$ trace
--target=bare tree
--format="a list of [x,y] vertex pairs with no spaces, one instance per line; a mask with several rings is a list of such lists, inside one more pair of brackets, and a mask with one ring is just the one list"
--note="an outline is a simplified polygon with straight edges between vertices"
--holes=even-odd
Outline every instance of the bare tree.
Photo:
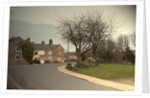
[[129,42],[129,36],[125,35],[121,35],[118,39],[118,45],[119,49],[121,49],[122,60],[123,59],[125,61],[127,61],[127,55],[130,51]]
[[[78,58],[77,63],[78,66],[82,66],[81,62],[82,60],[82,55],[86,54],[89,50],[92,50],[93,58],[97,61],[96,53],[97,50],[100,44],[105,40],[112,34],[113,28],[112,20],[106,22],[102,17],[103,13],[104,12],[97,12],[93,11],[95,12],[89,12],[85,14],[80,15],[71,17],[72,18],[68,18],[65,20],[61,20],[60,22],[60,26],[58,27],[62,35],[63,39],[65,39],[70,40],[72,44],[76,47],[76,53]],[[97,65],[97,63],[96,61],[95,65]]]
[[73,17],[70,19],[60,21],[60,26],[57,28],[61,31],[59,31],[62,35],[63,39],[68,40],[75,46],[76,50],[76,54],[78,59],[77,60],[77,66],[78,66],[82,67],[83,65],[82,63],[81,65],[82,59],[81,55],[85,54],[88,50],[89,48],[89,44],[87,39],[85,29],[84,31],[85,25],[84,20],[85,22],[85,17],[83,16],[74,17],[76,16]]
[[130,34],[131,41],[135,48],[136,44],[136,36],[135,31]]
[[119,36],[118,40],[117,43],[118,41],[118,45],[119,51],[120,49],[122,53],[123,49],[123,42],[124,44],[123,40],[123,36],[121,36],[123,35]]
[[111,39],[107,39],[106,41],[107,49],[113,52],[115,49],[116,51],[116,43]]
[[105,20],[104,22],[103,16],[103,12],[99,12],[101,13],[90,13],[87,15],[87,19],[85,21],[86,29],[85,29],[87,33],[87,37],[89,42],[91,45],[91,46],[93,57],[94,58],[96,62],[95,65],[99,65],[97,63],[98,59],[96,55],[96,52],[102,42],[105,40],[112,34],[113,28],[112,20],[106,22]]
[[129,39],[127,35],[126,34],[123,38],[124,43],[124,47],[125,51],[129,48]]
[[129,49],[129,39],[127,35],[122,36],[124,35],[120,35],[118,39],[118,45],[119,49],[123,52],[124,50],[125,52],[128,47]]

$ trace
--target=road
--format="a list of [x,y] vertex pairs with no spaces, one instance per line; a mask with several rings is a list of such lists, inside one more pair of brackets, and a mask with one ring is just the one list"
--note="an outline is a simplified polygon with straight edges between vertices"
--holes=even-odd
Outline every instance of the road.
[[9,67],[8,72],[15,81],[24,89],[30,89],[47,90],[118,90],[113,88],[112,88],[101,85],[96,84],[88,81],[86,80],[80,79],[66,74],[62,73],[57,70],[57,67],[63,65],[61,64],[43,64],[41,65],[27,65],[15,66]]

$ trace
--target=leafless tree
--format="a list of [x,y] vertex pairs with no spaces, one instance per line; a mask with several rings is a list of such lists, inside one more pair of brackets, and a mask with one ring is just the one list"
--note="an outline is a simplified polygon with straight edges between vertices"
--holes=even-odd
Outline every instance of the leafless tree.
[[129,47],[129,38],[126,34],[123,38],[124,42],[124,48],[126,51]]
[[120,35],[118,39],[118,45],[119,49],[123,52],[124,50],[125,52],[128,47],[129,49],[129,39],[127,35]]
[[116,49],[116,43],[111,39],[107,39],[106,41],[107,49],[111,51],[117,50]]
[[120,35],[120,37],[118,39],[118,46],[121,51],[120,52],[121,54],[119,55],[123,56],[120,58],[124,59],[125,62],[127,59],[127,57],[126,57],[129,52],[130,52],[129,41],[129,36],[127,35]]
[[85,26],[85,16],[79,16],[77,17],[75,16],[70,19],[69,18],[65,20],[61,20],[60,22],[60,26],[58,26],[59,31],[62,35],[63,39],[69,40],[75,47],[76,49],[76,54],[78,59],[77,60],[77,66],[81,66],[80,67],[84,64],[81,64],[82,60],[81,54],[82,55],[87,52],[89,48],[89,44],[87,39],[85,29],[84,30]]
[[136,36],[135,31],[130,34],[131,41],[135,48],[136,44]]
[[[81,55],[83,55],[89,51],[90,50],[92,50],[93,57],[96,61],[97,60],[96,56],[96,52],[100,44],[112,34],[113,28],[112,20],[106,22],[105,20],[104,22],[103,16],[102,18],[103,12],[97,12],[93,11],[95,12],[89,12],[85,14],[80,15],[71,17],[60,21],[60,26],[58,27],[62,35],[63,39],[65,39],[70,40],[72,44],[76,47],[76,53],[78,58],[77,63],[78,67],[79,66],[83,65],[81,63],[82,59]],[[97,61],[95,64],[97,65]]]
[[97,65],[97,60],[98,60],[96,56],[96,52],[102,42],[105,40],[112,34],[113,28],[112,20],[106,22],[105,20],[104,22],[103,16],[103,12],[98,12],[100,13],[89,13],[87,16],[87,17],[85,21],[86,29],[85,29],[87,33],[87,37],[89,42],[91,46],[93,57],[94,58],[96,62],[95,65]]
[[120,49],[122,53],[123,49],[123,42],[124,44],[123,40],[123,36],[121,36],[123,35],[119,36],[118,41],[118,45],[119,51]]

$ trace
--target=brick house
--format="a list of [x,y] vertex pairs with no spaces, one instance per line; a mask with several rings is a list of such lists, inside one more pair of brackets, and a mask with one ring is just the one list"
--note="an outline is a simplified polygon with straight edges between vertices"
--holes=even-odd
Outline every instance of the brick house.
[[13,37],[9,39],[9,47],[8,52],[9,50],[8,60],[8,64],[9,66],[12,65],[10,66],[15,65],[21,65],[28,64],[28,62],[24,59],[22,54],[22,50],[20,46],[20,45],[24,40],[20,37]]
[[54,46],[53,41],[51,38],[49,41],[49,44],[45,44],[45,43],[43,40],[41,44],[34,44],[34,55],[33,60],[38,59],[42,59],[47,63],[52,63],[56,62],[63,63],[64,61],[64,51],[63,47],[59,44],[60,45],[55,45]]
[[65,56],[65,60],[66,62],[68,58],[68,61],[77,61],[77,57],[75,52],[68,52],[70,53],[66,53]]

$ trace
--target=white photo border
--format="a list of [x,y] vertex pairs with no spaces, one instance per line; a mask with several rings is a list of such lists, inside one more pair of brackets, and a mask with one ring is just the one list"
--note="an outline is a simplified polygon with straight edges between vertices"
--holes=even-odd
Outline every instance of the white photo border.
[[[3,22],[4,27],[2,47],[3,54],[2,55],[2,74],[1,91],[2,93],[11,94],[11,93],[23,94],[52,94],[56,95],[67,94],[71,94],[76,95],[74,94],[85,95],[91,94],[110,95],[141,95],[142,93],[142,78],[143,52],[143,43],[144,37],[143,37],[145,32],[144,31],[144,8],[144,0],[130,0],[132,1],[126,0],[117,0],[95,1],[89,1],[89,0],[86,2],[54,2],[56,1],[50,2],[28,2],[30,1],[24,2],[5,2],[4,15],[4,24]],[[21,89],[15,90],[8,90],[7,87],[7,81],[8,63],[8,47],[9,31],[10,13],[10,7],[17,6],[19,7],[24,6],[24,7],[31,6],[90,6],[88,5],[92,6],[99,5],[99,6],[104,5],[136,5],[136,44],[136,57],[135,76],[135,90],[133,91],[104,91],[90,90],[92,91],[80,90],[75,91],[73,90],[19,90]]]

